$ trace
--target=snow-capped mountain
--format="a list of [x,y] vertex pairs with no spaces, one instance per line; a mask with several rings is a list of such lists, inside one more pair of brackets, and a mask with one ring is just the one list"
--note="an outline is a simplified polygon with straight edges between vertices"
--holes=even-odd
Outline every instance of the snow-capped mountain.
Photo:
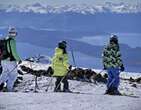
[[21,12],[30,12],[46,14],[47,13],[62,13],[71,12],[84,14],[88,14],[103,13],[109,12],[118,13],[134,13],[141,12],[141,4],[132,5],[123,3],[116,4],[109,2],[107,2],[103,5],[88,5],[84,4],[78,5],[75,4],[71,5],[58,6],[54,6],[38,3],[33,4],[31,5],[27,5],[22,7],[14,5],[10,5],[5,7],[4,6],[2,7],[5,11],[6,12],[16,12],[14,11]]

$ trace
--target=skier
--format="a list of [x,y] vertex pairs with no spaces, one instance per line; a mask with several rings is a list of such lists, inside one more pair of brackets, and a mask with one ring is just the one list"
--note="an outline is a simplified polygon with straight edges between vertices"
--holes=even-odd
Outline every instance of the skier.
[[67,73],[70,71],[71,67],[69,64],[69,59],[66,49],[67,45],[66,41],[62,41],[58,43],[58,47],[55,49],[55,53],[52,59],[52,63],[51,65],[54,72],[53,75],[54,76],[56,77],[55,88],[54,87],[54,92],[61,92],[61,83],[62,81],[64,85],[63,88],[63,92],[70,92],[69,88],[69,84],[67,78]]
[[5,44],[4,49],[5,49],[2,53],[2,54],[6,53],[6,55],[3,55],[1,58],[2,62],[2,66],[3,70],[1,75],[0,76],[0,85],[4,83],[8,84],[7,85],[7,91],[9,92],[13,92],[13,89],[14,83],[16,80],[18,75],[17,70],[17,61],[19,65],[21,62],[21,60],[17,53],[16,48],[16,39],[15,41],[17,34],[16,29],[14,27],[10,27],[12,28],[9,28],[8,32],[8,36],[5,39]]
[[112,35],[110,39],[110,41],[106,48],[104,49],[103,53],[102,57],[103,55],[103,61],[104,69],[107,70],[108,74],[107,89],[105,93],[105,94],[116,95],[121,95],[121,94],[118,89],[119,83],[120,78],[119,80],[120,71],[124,71],[124,67],[121,57],[121,55],[118,41],[118,37],[116,35]]
[[[2,54],[0,50],[0,76],[2,73],[3,69],[1,64],[1,60]],[[0,91],[3,89],[4,85],[4,83],[0,84]]]

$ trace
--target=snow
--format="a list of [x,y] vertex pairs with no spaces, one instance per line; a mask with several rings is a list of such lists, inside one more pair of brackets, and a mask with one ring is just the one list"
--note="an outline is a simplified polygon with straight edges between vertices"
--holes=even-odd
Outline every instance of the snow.
[[[141,73],[137,73],[133,72],[135,73],[131,72],[120,72],[120,77],[124,79],[130,79],[131,76],[134,80],[135,79],[141,77]],[[103,75],[107,72],[104,70],[94,69],[92,70]]]
[[141,12],[141,5],[139,4],[133,4],[131,5],[123,3],[119,3],[115,4],[110,2],[106,2],[105,4],[101,5],[97,5],[93,4],[89,5],[85,4],[78,5],[74,4],[70,5],[54,6],[53,6],[46,4],[37,3],[24,6],[25,7],[21,7],[14,5],[10,5],[6,7],[4,7],[5,11],[8,12],[18,11],[19,12],[31,12],[44,14],[49,13],[58,13],[71,12],[80,13],[85,15],[86,14],[93,14],[101,12],[106,12],[123,13],[134,13]]
[[[55,78],[42,76],[38,78],[38,84],[39,88],[37,89],[39,93],[34,93],[35,80],[35,76],[34,76],[30,74],[24,74],[23,77],[23,81],[14,89],[18,91],[19,92],[8,93],[0,92],[0,110],[67,110],[118,110],[140,110],[141,108],[140,101],[141,103],[141,84],[135,83],[131,83],[130,84],[128,80],[121,80],[119,89],[121,93],[125,93],[129,95],[137,96],[138,97],[122,96],[117,96],[103,95],[106,89],[106,85],[102,83],[97,83],[97,84],[73,80],[69,80],[70,90],[74,91],[75,92],[80,92],[80,94],[73,93],[54,93],[53,91],[55,82]],[[30,66],[30,64],[37,70],[41,69],[45,69],[49,66],[48,65],[35,63],[30,63],[26,61],[25,60],[22,64],[27,65],[25,66]],[[138,73],[132,73],[132,74],[132,76],[141,77],[136,74]],[[131,86],[133,85],[131,84],[136,84],[137,86],[136,88]],[[49,88],[47,92],[45,91],[48,86],[49,86]],[[95,70],[96,72],[100,72],[102,70]],[[127,76],[131,74],[131,73],[126,73]],[[50,83],[51,79],[53,81]],[[101,73],[103,74],[105,71]]]
[[131,98],[115,96],[111,96],[95,95],[84,95],[80,94],[80,95],[75,94],[53,93],[31,93],[12,93],[6,94],[8,93],[2,93],[0,99],[4,98],[6,100],[1,101],[1,103],[0,105],[3,110],[67,110],[65,109],[70,110],[140,110],[140,99]]
[[132,91],[134,95],[139,96],[139,98],[136,98],[124,96],[115,96],[103,95],[105,91],[106,87],[104,84],[100,84],[96,85],[92,83],[83,82],[75,81],[71,81],[69,80],[70,85],[70,89],[73,91],[79,91],[84,94],[59,93],[54,93],[53,91],[55,79],[53,77],[53,80],[49,88],[48,92],[44,92],[47,87],[51,78],[48,78],[44,77],[38,78],[39,92],[40,93],[33,93],[34,87],[34,76],[26,74],[25,76],[24,74],[24,80],[16,89],[19,91],[15,93],[0,93],[0,109],[5,110],[57,110],[66,110],[64,109],[71,110],[121,110],[140,110],[141,106],[140,104],[141,100],[141,84],[140,86],[139,84],[137,88],[130,87],[130,83],[129,85],[128,82],[124,81],[121,82],[120,89],[121,93],[123,91],[127,93],[132,93]]
[[31,68],[35,70],[41,70],[39,69],[43,70],[46,70],[49,66],[51,64],[44,64],[32,62],[27,61],[23,61],[22,64],[23,65],[27,65],[25,66]]

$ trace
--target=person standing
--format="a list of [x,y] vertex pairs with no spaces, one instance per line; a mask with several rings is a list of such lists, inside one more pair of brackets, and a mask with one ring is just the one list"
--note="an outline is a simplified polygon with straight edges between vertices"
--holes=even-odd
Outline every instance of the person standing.
[[54,72],[53,75],[54,76],[56,77],[55,88],[54,87],[54,92],[61,92],[61,83],[62,81],[64,85],[63,86],[63,92],[70,92],[69,88],[69,84],[67,78],[67,74],[71,68],[71,66],[69,64],[69,59],[68,54],[66,50],[67,46],[67,42],[66,41],[62,41],[58,43],[58,47],[55,49],[55,53],[52,59],[52,64],[51,66]]
[[6,37],[4,41],[5,41],[4,50],[3,49],[1,58],[2,64],[2,74],[0,76],[0,85],[4,83],[8,84],[7,85],[7,90],[8,92],[12,92],[14,91],[13,89],[14,83],[16,80],[18,75],[17,68],[17,61],[19,65],[20,62],[21,64],[21,60],[16,50],[16,40],[17,32],[15,28],[14,27],[10,27],[12,28],[9,28],[8,32],[8,36]]
[[120,93],[118,89],[120,81],[119,74],[120,76],[120,71],[124,71],[125,70],[121,57],[120,49],[118,41],[118,37],[116,35],[112,35],[110,39],[110,41],[106,48],[104,49],[103,53],[102,57],[103,55],[103,65],[105,70],[107,70],[108,74],[107,89],[105,93],[105,94],[116,95],[120,95]]

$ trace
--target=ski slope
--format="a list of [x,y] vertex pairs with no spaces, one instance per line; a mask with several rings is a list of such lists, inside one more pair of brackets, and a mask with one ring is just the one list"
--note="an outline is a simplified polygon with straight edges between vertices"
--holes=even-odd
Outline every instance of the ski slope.
[[69,81],[70,85],[70,89],[73,91],[79,91],[83,94],[67,93],[54,93],[53,91],[54,83],[55,79],[54,78],[49,88],[48,92],[45,92],[46,87],[47,87],[50,80],[50,78],[48,78],[42,77],[38,79],[39,91],[38,93],[33,93],[34,87],[34,76],[30,75],[25,75],[24,78],[24,82],[17,87],[18,92],[14,93],[0,93],[0,110],[67,110],[117,110],[140,110],[141,108],[140,101],[141,103],[141,85],[137,85],[137,88],[130,87],[130,83],[129,85],[128,82],[124,81],[121,82],[120,89],[121,92],[125,92],[131,94],[131,93],[140,97],[135,97],[119,96],[115,96],[103,95],[105,91],[106,87],[104,84],[98,84],[96,85],[91,83],[74,81]]
[[0,109],[3,110],[67,110],[65,109],[70,110],[140,110],[141,106],[140,104],[141,100],[140,98],[133,98],[118,96],[106,96],[98,94],[88,95],[81,94],[79,95],[75,94],[63,93],[2,93],[0,99],[1,100],[0,105]]
[[[35,76],[34,76],[30,74],[26,74],[24,75],[23,76],[23,81],[15,89],[17,92],[12,93],[0,92],[0,110],[141,110],[141,84],[137,84],[138,83],[132,82],[132,83],[127,80],[121,80],[119,90],[123,93],[136,96],[137,97],[129,96],[117,96],[103,95],[106,89],[106,85],[102,83],[96,83],[98,84],[91,83],[72,80],[69,80],[70,90],[74,91],[75,92],[80,92],[80,94],[72,93],[55,93],[53,92],[55,80],[55,78],[52,78],[52,80],[49,86],[51,79],[50,77],[48,77],[42,76],[38,78],[38,87],[39,85],[38,93],[34,93],[35,82]],[[40,69],[45,69],[47,65],[30,64],[26,62],[27,67],[32,65],[33,68]],[[140,74],[134,73],[131,74],[127,72],[125,76],[131,75],[136,77],[140,77]],[[135,83],[137,87],[132,87],[133,83],[134,85]],[[48,86],[50,87],[49,88],[47,92],[45,91]],[[99,70],[95,70],[96,72],[101,71]]]

